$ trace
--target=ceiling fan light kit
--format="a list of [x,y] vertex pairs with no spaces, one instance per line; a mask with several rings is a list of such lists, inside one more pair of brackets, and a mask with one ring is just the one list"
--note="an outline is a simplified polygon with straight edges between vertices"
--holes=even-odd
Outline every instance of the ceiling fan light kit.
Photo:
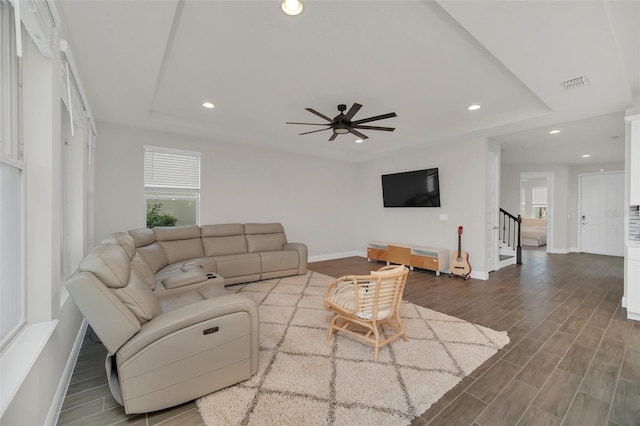
[[338,135],[350,133],[363,140],[369,138],[358,130],[359,129],[385,131],[394,131],[396,128],[378,126],[364,125],[362,124],[398,116],[395,112],[380,115],[358,120],[353,120],[353,118],[363,105],[354,103],[350,109],[345,113],[348,107],[344,104],[340,104],[336,107],[340,113],[333,118],[331,118],[311,108],[304,108],[308,111],[327,121],[329,123],[314,123],[286,122],[286,124],[311,125],[318,126],[326,126],[322,129],[299,133],[303,135],[331,129],[334,132],[328,141],[334,141]]

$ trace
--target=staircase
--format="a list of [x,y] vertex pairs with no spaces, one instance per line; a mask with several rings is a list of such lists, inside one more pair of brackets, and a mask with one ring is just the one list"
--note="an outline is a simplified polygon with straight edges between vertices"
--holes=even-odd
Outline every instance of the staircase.
[[515,216],[506,211],[501,208],[499,215],[499,256],[498,269],[511,265],[518,264],[522,264],[521,255],[521,224],[522,220],[520,215]]

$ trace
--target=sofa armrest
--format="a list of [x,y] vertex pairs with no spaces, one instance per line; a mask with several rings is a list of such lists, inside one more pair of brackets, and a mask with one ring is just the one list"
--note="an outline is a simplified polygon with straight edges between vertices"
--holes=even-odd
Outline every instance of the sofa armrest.
[[206,272],[203,268],[198,266],[199,267],[184,271],[180,270],[162,279],[161,282],[166,289],[172,289],[200,283],[207,281],[208,277]]
[[283,250],[288,250],[297,251],[299,255],[300,261],[299,263],[298,274],[302,275],[306,274],[307,270],[308,253],[308,249],[306,245],[302,243],[285,243],[283,246]]
[[[138,352],[158,340],[172,333],[211,319],[238,312],[247,312],[251,318],[253,329],[258,329],[258,312],[256,304],[250,299],[245,296],[237,294],[230,294],[197,302],[159,315],[143,325],[140,331],[119,349],[116,355],[120,364]],[[254,335],[255,340],[252,344],[258,351],[258,333]]]

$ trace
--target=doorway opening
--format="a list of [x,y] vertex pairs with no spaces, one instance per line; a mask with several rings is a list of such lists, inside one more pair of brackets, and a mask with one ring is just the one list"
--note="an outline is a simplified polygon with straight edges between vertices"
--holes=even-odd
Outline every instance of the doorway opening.
[[553,249],[553,173],[547,172],[542,172],[538,173],[520,173],[520,214],[522,218],[522,243],[523,247],[539,247],[544,246],[547,253]]

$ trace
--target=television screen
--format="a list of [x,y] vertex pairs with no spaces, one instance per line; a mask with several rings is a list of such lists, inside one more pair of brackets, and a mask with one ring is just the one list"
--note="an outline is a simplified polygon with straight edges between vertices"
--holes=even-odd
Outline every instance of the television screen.
[[382,175],[382,186],[384,207],[441,207],[440,200],[438,168],[426,169],[392,174]]

